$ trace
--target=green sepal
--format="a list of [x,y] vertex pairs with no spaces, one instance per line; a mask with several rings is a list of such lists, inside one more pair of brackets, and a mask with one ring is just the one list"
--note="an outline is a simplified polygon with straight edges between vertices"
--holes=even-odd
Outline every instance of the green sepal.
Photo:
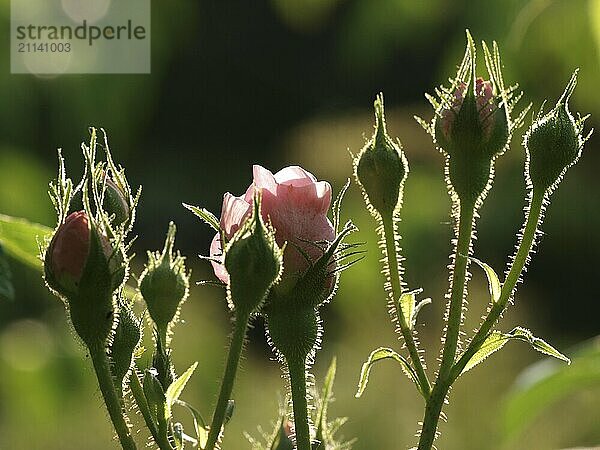
[[113,217],[112,223],[116,226],[127,225],[131,219],[131,209],[127,199],[129,198],[128,194],[111,179],[107,177],[105,180],[103,195],[103,210],[111,217]]
[[166,399],[163,388],[157,377],[157,373],[155,369],[146,369],[144,373],[143,382],[143,389],[148,405],[149,409],[156,424],[163,420],[164,410]]
[[184,203],[183,202],[183,206],[189,210],[207,224],[216,232],[220,232],[220,223],[216,216],[212,213],[206,209]]
[[261,197],[257,194],[254,198],[252,215],[234,235],[225,248],[224,264],[230,278],[227,290],[229,301],[237,311],[248,315],[256,311],[261,307],[271,288],[280,278],[283,268],[283,253],[275,241],[274,230],[265,224],[260,212]]
[[75,331],[89,348],[101,348],[105,347],[115,319],[114,314],[113,286],[114,278],[108,259],[113,255],[107,257],[101,241],[101,238],[96,227],[92,221],[90,232],[90,244],[88,257],[79,284],[77,292],[66,297],[70,315]]
[[156,346],[153,355],[152,366],[157,372],[156,376],[165,391],[172,384],[175,377],[173,366],[171,360],[171,349],[165,346],[162,339],[157,332],[155,335],[155,340]]
[[130,305],[121,299],[119,302],[119,310],[116,328],[114,332],[110,349],[111,365],[111,369],[117,390],[122,393],[122,387],[123,381],[131,369],[134,358],[134,353],[140,342],[142,335],[141,321],[134,315]]

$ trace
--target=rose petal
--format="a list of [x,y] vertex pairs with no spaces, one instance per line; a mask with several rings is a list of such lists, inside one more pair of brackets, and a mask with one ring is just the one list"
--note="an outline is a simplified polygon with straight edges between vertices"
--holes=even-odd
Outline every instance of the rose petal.
[[274,175],[274,178],[278,184],[290,185],[299,187],[313,184],[317,181],[316,177],[309,172],[298,166],[290,166],[281,170]]
[[251,204],[245,201],[243,197],[236,197],[229,193],[224,194],[223,202],[220,223],[221,228],[223,229],[227,238],[231,238],[250,214],[251,210]]
[[[221,244],[220,235],[217,233],[214,237],[211,243],[210,248],[210,254],[211,258],[217,259],[223,262],[223,254]],[[215,275],[222,281],[227,284],[229,281],[229,275],[222,263],[218,263],[211,260],[211,264],[213,268]]]

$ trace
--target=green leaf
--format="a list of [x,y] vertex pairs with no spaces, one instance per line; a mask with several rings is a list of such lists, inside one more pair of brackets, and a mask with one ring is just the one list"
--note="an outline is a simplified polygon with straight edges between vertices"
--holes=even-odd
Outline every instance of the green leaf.
[[324,442],[327,431],[327,414],[328,406],[331,401],[333,393],[333,386],[335,378],[337,363],[335,356],[331,362],[325,378],[318,409],[316,413],[316,425],[317,423],[316,439],[321,442]]
[[42,270],[42,262],[39,258],[39,252],[38,241],[42,243],[45,238],[49,238],[53,230],[43,225],[27,221],[25,219],[13,217],[0,214],[0,243],[8,255],[23,263],[39,270]]
[[200,448],[204,448],[208,437],[208,427],[205,422],[199,411],[190,404],[182,400],[177,399],[175,403],[176,404],[186,408],[191,414],[193,418],[194,426],[197,440],[200,445]]
[[404,318],[409,328],[412,329],[413,325],[413,317],[415,308],[416,298],[416,292],[406,292],[401,294],[398,302]]
[[488,335],[488,336],[477,351],[471,358],[461,373],[462,374],[466,372],[485,360],[489,356],[503,347],[509,339],[505,334],[495,331]]
[[418,313],[422,307],[432,302],[430,298],[424,299],[417,304],[416,303],[416,296],[424,291],[420,288],[411,291],[402,293],[398,301],[398,304],[406,321],[408,328],[412,330],[416,324],[416,320]]
[[414,327],[416,323],[416,321],[418,314],[424,305],[431,304],[432,302],[431,298],[426,298],[422,300],[415,306],[413,314],[412,325]]
[[220,232],[220,223],[216,216],[206,209],[191,205],[183,203],[183,206],[192,212],[207,224],[213,228],[216,232]]
[[543,340],[534,336],[530,330],[520,327],[515,327],[509,334],[511,338],[523,340],[530,343],[534,349],[542,353],[553,357],[563,361],[569,364],[571,363],[570,359],[566,356],[561,353],[556,349],[552,346]]
[[171,383],[167,389],[165,397],[166,402],[166,406],[165,413],[167,419],[171,417],[171,408],[177,399],[178,400],[188,381],[193,374],[199,362],[196,362],[179,377]]
[[[600,336],[584,343],[574,352],[572,364],[568,366],[558,364],[553,360],[544,360],[530,366],[518,378],[513,389],[506,400],[502,411],[503,433],[507,441],[513,440],[530,425],[547,408],[561,399],[569,397],[578,392],[594,388],[600,387]],[[506,446],[506,448],[514,448],[514,446]]]
[[419,390],[419,385],[417,377],[413,369],[405,358],[397,353],[393,349],[380,347],[372,352],[367,360],[362,367],[357,392],[354,397],[358,398],[361,397],[368,383],[370,372],[373,364],[379,361],[387,359],[392,359],[399,363],[404,373],[414,382]]
[[4,300],[14,301],[15,292],[14,287],[12,283],[12,274],[9,267],[8,262],[5,257],[2,245],[0,245],[0,299],[6,299]]
[[487,264],[475,258],[471,257],[469,259],[473,261],[483,269],[486,275],[488,281],[489,291],[493,301],[495,303],[500,299],[501,291],[501,284],[497,275],[493,268]]
[[542,353],[566,362],[570,365],[570,359],[561,353],[552,346],[541,339],[534,336],[530,330],[520,327],[516,327],[509,333],[503,333],[496,331],[490,333],[479,349],[471,358],[461,373],[463,374],[483,361],[489,356],[500,349],[510,340],[521,340],[529,343],[536,350]]

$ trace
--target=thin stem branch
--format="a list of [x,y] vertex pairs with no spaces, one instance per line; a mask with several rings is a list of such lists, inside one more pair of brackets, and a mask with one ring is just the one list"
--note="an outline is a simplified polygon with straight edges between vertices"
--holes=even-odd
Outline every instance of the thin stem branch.
[[441,371],[426,408],[422,433],[418,450],[431,450],[444,400],[452,383],[458,378],[469,361],[483,343],[506,308],[524,269],[529,255],[535,242],[536,232],[542,219],[542,215],[545,192],[539,193],[533,192],[521,240],[516,254],[511,265],[509,272],[502,287],[499,300],[493,305],[484,321],[457,362],[451,366],[446,376],[442,377]]
[[136,450],[136,445],[132,437],[128,426],[125,420],[124,413],[121,400],[118,395],[115,387],[110,369],[109,362],[104,348],[89,348],[91,357],[101,392],[112,422],[118,437],[121,445],[124,450]]
[[472,239],[473,229],[474,208],[472,204],[460,203],[459,227],[456,250],[454,260],[452,275],[452,285],[450,295],[450,303],[448,313],[448,320],[446,334],[444,340],[444,346],[438,378],[438,380],[446,377],[454,361],[456,354],[462,318],[462,313],[465,294],[468,259]]
[[450,378],[452,383],[458,377],[464,368],[483,342],[506,308],[511,297],[520,278],[534,244],[537,229],[542,218],[542,214],[544,198],[544,193],[540,194],[533,193],[529,207],[529,211],[519,247],[513,261],[508,274],[502,287],[500,297],[497,302],[493,305],[484,321],[475,335],[464,353],[456,363],[452,369]]
[[135,369],[134,368],[130,376],[130,386],[132,394],[147,426],[156,444],[160,450],[172,450],[172,447],[166,438],[160,435],[153,419],[141,384]]
[[225,370],[217,403],[210,428],[206,446],[204,450],[213,450],[218,440],[222,428],[226,413],[227,406],[230,399],[238,366],[242,351],[249,320],[249,314],[238,311],[235,318],[234,329]]
[[294,416],[295,428],[296,450],[311,450],[310,428],[309,424],[306,382],[306,367],[304,358],[291,360],[286,358],[289,372]]
[[392,297],[393,305],[400,329],[414,367],[416,371],[421,390],[426,399],[430,396],[431,388],[430,383],[421,360],[419,354],[415,340],[408,323],[409,318],[406,318],[398,302],[402,293],[402,289],[396,243],[396,235],[393,217],[383,218],[383,223],[386,246],[386,255],[389,271],[389,275],[392,292]]
[[465,293],[468,259],[473,233],[474,205],[471,203],[460,203],[460,209],[458,236],[452,274],[452,281],[448,318],[441,364],[435,384],[427,402],[418,450],[428,450],[432,448],[444,400],[451,385],[449,375],[455,359],[462,320],[462,311]]

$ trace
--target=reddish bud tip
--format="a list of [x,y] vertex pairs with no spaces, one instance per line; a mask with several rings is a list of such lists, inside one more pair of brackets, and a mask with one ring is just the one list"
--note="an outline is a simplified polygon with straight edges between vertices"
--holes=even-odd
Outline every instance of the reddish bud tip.
[[53,288],[62,293],[76,291],[88,257],[90,245],[90,228],[88,216],[84,211],[78,211],[70,214],[56,231],[46,253],[45,264],[47,280]]

